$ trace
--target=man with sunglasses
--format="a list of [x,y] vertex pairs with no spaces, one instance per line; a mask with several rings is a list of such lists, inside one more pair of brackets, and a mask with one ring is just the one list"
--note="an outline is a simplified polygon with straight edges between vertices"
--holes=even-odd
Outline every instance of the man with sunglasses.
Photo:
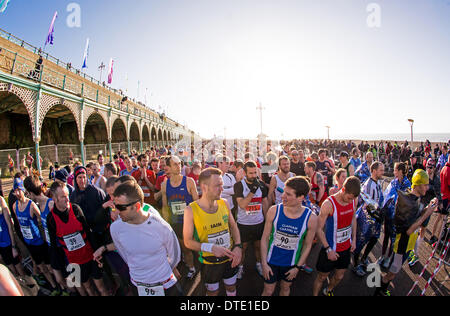
[[[129,267],[131,281],[135,288],[135,294],[142,296],[178,296],[182,294],[178,282],[179,274],[176,267],[180,261],[181,253],[177,237],[169,224],[158,215],[148,210],[149,205],[144,204],[144,193],[138,184],[134,181],[128,181],[118,186],[114,193],[114,202],[116,210],[120,212],[119,219],[111,225],[111,235],[114,243],[104,246],[103,252],[117,250]],[[95,253],[95,260],[101,260],[101,253]]]

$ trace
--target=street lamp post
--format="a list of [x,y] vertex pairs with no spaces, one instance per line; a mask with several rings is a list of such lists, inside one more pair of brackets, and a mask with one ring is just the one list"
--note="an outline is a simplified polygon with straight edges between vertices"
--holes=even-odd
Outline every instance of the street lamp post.
[[415,121],[412,119],[408,119],[409,124],[410,122],[411,130],[411,143],[413,143],[414,139],[413,129],[414,123]]
[[324,126],[327,128],[328,132],[328,140],[330,140],[330,128],[332,127],[328,126]]
[[260,112],[260,123],[261,131],[261,135],[263,135],[263,111],[267,109],[263,107],[261,103],[259,107],[257,107],[258,112],[259,110]]

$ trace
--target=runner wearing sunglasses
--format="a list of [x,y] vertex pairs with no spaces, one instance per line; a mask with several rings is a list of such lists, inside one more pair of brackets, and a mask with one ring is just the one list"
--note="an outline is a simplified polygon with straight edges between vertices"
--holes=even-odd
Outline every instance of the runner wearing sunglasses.
[[119,219],[111,225],[111,235],[114,243],[103,247],[94,254],[95,260],[100,261],[103,252],[117,250],[129,267],[131,282],[134,286],[135,294],[142,296],[177,296],[182,294],[178,282],[179,274],[176,267],[180,261],[181,252],[176,235],[168,223],[159,216],[148,210],[149,205],[144,204],[144,193],[138,184],[133,181],[128,181],[118,186],[114,193],[114,199],[115,209],[119,212]]

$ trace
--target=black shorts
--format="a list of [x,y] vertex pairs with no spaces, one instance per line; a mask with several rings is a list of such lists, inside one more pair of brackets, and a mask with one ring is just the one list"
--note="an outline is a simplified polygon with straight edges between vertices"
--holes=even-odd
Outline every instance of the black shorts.
[[176,224],[172,224],[171,226],[175,233],[178,238],[178,239],[183,240],[183,223],[174,223]]
[[231,267],[232,261],[230,261],[218,264],[201,264],[201,276],[203,283],[210,284],[215,284],[223,280],[231,279],[236,275],[238,271],[238,267],[233,268]]
[[19,256],[15,258],[13,257],[12,250],[12,245],[5,247],[0,247],[0,255],[4,262],[6,266],[12,265],[16,265],[20,263],[20,261]]
[[450,206],[449,199],[444,199],[443,202],[443,207],[442,209],[438,211],[438,213],[443,215],[447,215],[449,214]]
[[95,280],[99,280],[103,278],[103,273],[102,269],[99,268],[97,262],[96,262],[92,260],[87,263],[80,265],[81,277],[81,283],[85,283],[91,278]]
[[34,261],[37,265],[45,264],[49,265],[50,263],[50,258],[49,253],[48,244],[44,242],[42,245],[36,246],[26,244],[26,247],[30,253],[31,256]]
[[264,279],[264,282],[268,284],[272,284],[276,283],[280,281],[284,281],[289,283],[293,283],[296,279],[291,280],[287,280],[287,275],[285,274],[293,268],[294,267],[286,267],[276,266],[269,263],[269,265],[273,273],[269,280]]
[[340,270],[347,269],[348,269],[349,266],[351,261],[351,253],[350,248],[347,250],[342,252],[338,252],[339,257],[337,261],[330,261],[327,256],[326,249],[322,248],[319,254],[318,262],[317,263],[316,267],[317,271],[324,273],[328,273],[331,272],[336,269]]
[[68,277],[68,273],[66,270],[68,264],[65,253],[62,247],[54,247],[57,248],[50,252],[50,264],[52,269],[56,270],[61,271],[64,277]]
[[255,225],[242,225],[238,223],[238,227],[240,232],[241,238],[241,242],[244,243],[258,241],[260,241],[262,237],[264,230],[264,225],[265,227],[264,221],[263,223]]

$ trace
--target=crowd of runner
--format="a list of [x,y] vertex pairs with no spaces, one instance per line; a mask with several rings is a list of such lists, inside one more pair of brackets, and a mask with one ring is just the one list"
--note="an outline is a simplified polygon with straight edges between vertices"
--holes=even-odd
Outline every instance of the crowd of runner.
[[[432,213],[439,213],[433,224],[430,245],[441,242],[449,209],[450,185],[450,162],[447,144],[433,148],[428,141],[412,151],[407,143],[362,143],[294,140],[276,148],[267,147],[264,154],[252,153],[249,147],[241,158],[237,151],[213,150],[198,160],[183,149],[170,147],[127,155],[118,152],[108,164],[103,155],[84,166],[78,162],[63,168],[56,163],[52,168],[47,181],[32,171],[32,163],[14,176],[13,186],[7,201],[0,197],[0,255],[11,274],[19,278],[31,273],[24,268],[19,243],[23,243],[32,260],[32,275],[41,284],[46,284],[52,295],[98,295],[181,296],[186,294],[180,284],[182,278],[193,279],[199,272],[208,296],[219,295],[222,281],[227,296],[237,296],[236,283],[247,275],[244,267],[249,249],[253,250],[256,261],[255,269],[264,281],[263,296],[272,296],[279,282],[281,295],[288,296],[300,271],[318,273],[310,294],[331,296],[349,268],[360,277],[366,276],[370,253],[379,241],[382,245],[382,254],[377,263],[388,271],[374,295],[389,295],[388,287],[405,262],[413,266],[418,260],[418,250]],[[321,248],[315,267],[306,264],[312,248],[317,243]],[[15,288],[1,277],[0,292]],[[393,179],[383,191],[382,182],[390,171]],[[14,172],[14,164],[10,158],[9,171]]]

